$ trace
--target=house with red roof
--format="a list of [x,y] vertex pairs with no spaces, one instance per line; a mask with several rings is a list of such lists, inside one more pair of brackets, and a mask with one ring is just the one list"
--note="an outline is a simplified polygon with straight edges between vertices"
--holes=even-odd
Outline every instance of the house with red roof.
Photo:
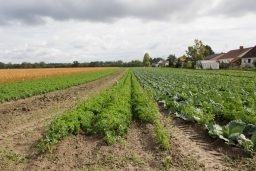
[[233,66],[238,66],[243,68],[246,67],[254,67],[254,61],[256,61],[256,45],[255,47],[245,48],[242,46],[241,45],[239,49],[232,50],[226,53],[217,54],[206,57],[205,60],[218,61],[216,62],[230,64]]
[[[245,48],[242,46],[241,45],[239,49],[232,50],[226,53],[217,59],[218,62],[223,63],[229,63],[236,66],[240,66],[241,62],[241,58],[242,58],[249,52],[253,49],[253,47],[249,48]],[[256,54],[255,55],[256,57]]]
[[241,66],[242,68],[251,67],[255,67],[256,57],[256,46],[254,47],[241,58]]

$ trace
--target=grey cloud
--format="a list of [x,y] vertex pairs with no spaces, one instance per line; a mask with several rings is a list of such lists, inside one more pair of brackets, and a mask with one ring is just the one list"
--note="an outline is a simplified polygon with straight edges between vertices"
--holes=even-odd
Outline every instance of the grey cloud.
[[254,0],[221,0],[214,9],[210,11],[210,15],[222,15],[230,17],[238,17],[243,16],[249,13],[256,13],[256,1]]
[[197,15],[199,10],[209,3],[204,1],[198,0],[128,0],[45,0],[41,1],[35,0],[10,0],[6,1],[4,0],[0,0],[0,24],[22,23],[31,24],[40,24],[44,22],[44,18],[48,17],[57,20],[67,20],[71,19],[91,21],[102,22],[110,22],[120,18],[131,17],[148,20],[172,18],[184,19],[185,18],[192,18]]

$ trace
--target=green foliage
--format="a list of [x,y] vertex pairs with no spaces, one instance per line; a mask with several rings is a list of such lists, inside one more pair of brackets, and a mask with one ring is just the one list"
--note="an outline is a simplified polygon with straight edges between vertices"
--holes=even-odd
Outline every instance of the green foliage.
[[162,125],[160,121],[160,118],[158,113],[158,109],[151,96],[144,91],[137,80],[133,74],[132,83],[132,102],[133,116],[137,119],[145,123],[149,123],[154,124],[155,128],[154,130],[156,142],[165,150],[169,149],[170,146],[169,141],[169,137],[168,133]]
[[220,64],[220,69],[226,69],[230,68],[231,64],[230,63],[226,63],[222,62]]
[[154,130],[155,134],[155,138],[157,142],[161,147],[162,149],[167,150],[171,147],[170,146],[169,140],[170,138],[168,133],[158,119],[155,124],[155,128]]
[[193,64],[192,61],[188,61],[185,66],[185,67],[190,69],[193,68]]
[[239,121],[233,120],[235,121],[232,121],[224,127],[223,132],[224,137],[226,137],[230,139],[232,139],[231,137],[235,134],[242,134],[244,129],[246,125],[244,122],[240,121]]
[[131,106],[131,73],[128,73],[128,74],[123,82],[124,83],[120,83],[121,86],[114,92],[113,93],[111,97],[111,103],[104,108],[103,109],[95,118],[93,127],[94,129],[94,133],[104,135],[106,140],[107,140],[107,143],[112,144],[116,138],[115,137],[123,136],[127,134],[129,125],[131,121],[132,117]]
[[138,60],[133,60],[131,61],[126,64],[128,68],[129,67],[143,67],[144,65],[142,61]]
[[119,69],[117,68],[113,68],[115,69],[110,69],[92,72],[88,73],[84,73],[68,75],[60,76],[56,76],[40,79],[31,80],[14,82],[8,83],[1,83],[0,86],[0,102],[6,101],[15,100],[22,98],[30,97],[36,95],[46,93],[51,91],[63,89],[74,86],[86,83],[95,80],[99,79],[105,76],[110,75],[118,71]]
[[77,61],[73,61],[72,67],[79,67],[80,63]]
[[147,123],[151,123],[153,124],[158,118],[157,114],[158,110],[151,97],[143,91],[135,77],[133,75],[132,84],[132,100],[133,116],[137,119],[143,122]]
[[151,96],[144,91],[135,77],[131,72],[128,72],[119,82],[110,89],[103,92],[98,96],[93,97],[81,104],[73,111],[65,113],[54,120],[49,126],[49,128],[44,137],[37,145],[38,150],[42,152],[51,151],[53,146],[69,134],[77,134],[82,132],[88,134],[95,134],[103,136],[107,144],[112,144],[118,140],[121,137],[125,136],[128,132],[129,126],[133,117],[143,122],[155,124],[155,136],[156,140],[163,149],[169,149],[169,137],[167,132],[161,124],[157,108]]
[[143,64],[145,67],[149,67],[151,65],[150,61],[150,57],[148,53],[145,53],[143,60]]
[[87,131],[90,127],[93,115],[89,112],[83,112],[79,109],[76,110],[72,112],[68,112],[57,118],[49,125],[49,130],[45,133],[44,137],[36,146],[40,152],[51,151],[51,147],[56,144],[62,139],[68,135],[71,134],[78,134],[82,127],[82,130]]
[[93,97],[77,107],[76,109],[70,112],[65,113],[54,120],[49,126],[48,130],[45,134],[43,139],[38,142],[37,147],[40,152],[51,151],[53,146],[65,137],[70,134],[78,134],[82,129],[84,133],[89,134],[99,134],[104,136],[107,143],[111,144],[116,141],[119,136],[123,136],[127,134],[129,124],[132,117],[131,110],[131,75],[130,73],[124,77],[114,86],[109,90],[104,92],[99,96]]
[[176,63],[177,60],[175,55],[169,55],[168,57],[169,67],[173,67],[177,64]]
[[256,60],[254,60],[253,63],[254,67],[256,67]]
[[[206,126],[211,136],[220,138],[230,144],[237,144],[243,147],[246,152],[251,153],[255,149],[256,129],[256,96],[255,92],[256,76],[254,73],[247,72],[227,71],[204,71],[173,69],[145,69],[138,68],[134,69],[136,77],[137,77],[143,86],[152,91],[158,101],[165,104],[165,107],[177,116],[185,120],[195,122]],[[223,127],[215,123],[215,117],[229,123]]]
[[187,56],[191,58],[192,58],[193,61],[203,60],[206,57],[210,55],[214,54],[214,53],[210,46],[208,45],[204,45],[202,41],[196,39],[193,46],[189,46],[187,51],[186,52]]
[[253,143],[254,144],[253,148],[256,152],[256,132],[252,135],[251,140]]

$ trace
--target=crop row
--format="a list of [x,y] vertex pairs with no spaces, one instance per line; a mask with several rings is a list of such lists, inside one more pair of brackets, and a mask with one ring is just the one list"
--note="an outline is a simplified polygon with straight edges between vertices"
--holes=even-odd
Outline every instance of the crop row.
[[168,134],[161,123],[158,109],[154,101],[152,99],[154,98],[149,94],[144,91],[135,77],[133,74],[132,83],[132,103],[133,101],[132,106],[134,118],[145,123],[150,123],[155,125],[155,129],[154,130],[155,134],[155,138],[158,144],[164,149],[168,149],[170,145],[169,142],[169,136]]
[[218,137],[230,144],[234,144],[238,143],[243,146],[246,151],[250,152],[256,149],[256,107],[255,80],[248,77],[240,77],[238,73],[234,76],[227,74],[218,74],[214,75],[211,71],[201,71],[169,69],[139,69],[135,69],[135,73],[144,87],[153,92],[158,101],[160,101],[176,116],[188,121],[192,121],[206,126],[211,136]]
[[30,80],[14,82],[6,83],[1,83],[0,86],[0,102],[14,100],[29,97],[40,94],[46,93],[52,91],[68,88],[69,87],[78,85],[86,83],[95,80],[99,79],[105,76],[110,75],[120,70],[120,69],[116,68],[113,68],[104,70],[97,71],[84,73],[68,75],[60,76],[55,76],[46,78]]
[[84,133],[88,135],[101,135],[104,139],[106,143],[111,144],[117,141],[121,137],[125,136],[127,132],[133,117],[145,123],[151,123],[155,125],[156,140],[164,150],[169,147],[169,137],[163,126],[161,125],[156,106],[153,102],[153,100],[140,86],[138,82],[132,73],[128,72],[122,79],[109,90],[103,92],[98,96],[93,97],[78,106],[75,110],[65,113],[57,118],[49,125],[49,129],[45,134],[43,139],[37,144],[37,148],[42,152],[44,152],[52,149],[51,147],[66,136],[72,134]]

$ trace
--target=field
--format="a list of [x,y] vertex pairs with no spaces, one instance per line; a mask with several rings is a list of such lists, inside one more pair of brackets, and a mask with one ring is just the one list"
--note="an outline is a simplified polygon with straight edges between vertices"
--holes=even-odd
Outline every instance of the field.
[[[120,69],[116,68],[108,68],[102,69],[104,68],[89,69],[85,68],[84,70],[82,69],[75,70],[71,69],[69,72],[69,69],[56,69],[56,72],[54,69],[50,69],[51,73],[55,74],[62,73],[62,74],[66,73],[68,75],[58,76],[53,76],[49,77],[49,75],[45,78],[34,79],[32,80],[20,81],[4,83],[0,84],[0,102],[3,101],[8,101],[32,96],[56,90],[64,89],[73,86],[79,85],[87,82],[92,81],[111,74],[118,71]],[[37,75],[37,77],[43,76],[45,74],[43,73],[39,74],[41,70],[34,70],[39,72],[35,75]],[[30,78],[28,73],[31,71],[26,70],[20,73],[26,73],[28,77],[25,78]],[[74,74],[69,74],[76,71],[76,72],[80,71],[82,73]],[[15,74],[20,75],[16,73],[15,71]]]
[[255,86],[256,84],[255,75],[246,75],[234,72],[235,73],[216,72],[216,74],[211,74],[211,73],[186,70],[182,71],[173,69],[174,70],[143,70],[137,69],[136,74],[144,86],[154,91],[156,98],[165,105],[170,111],[172,113],[185,120],[198,123],[206,126],[211,136],[220,138],[230,144],[234,144],[239,143],[248,152],[253,152],[256,148],[256,101]]
[[256,142],[256,113],[255,74],[251,72],[223,71],[203,71],[165,68],[135,68],[129,69],[111,68],[88,73],[78,73],[62,76],[51,76],[44,78],[0,84],[7,89],[0,94],[3,102],[15,99],[21,99],[16,101],[4,102],[0,105],[0,170],[7,170],[256,170],[255,158]]
[[108,68],[96,67],[94,68],[61,68],[55,69],[57,68],[35,69],[0,69],[0,83],[12,82],[17,81],[31,80],[32,79],[44,78],[52,76],[58,76],[74,74],[90,72],[98,71],[107,69]]

